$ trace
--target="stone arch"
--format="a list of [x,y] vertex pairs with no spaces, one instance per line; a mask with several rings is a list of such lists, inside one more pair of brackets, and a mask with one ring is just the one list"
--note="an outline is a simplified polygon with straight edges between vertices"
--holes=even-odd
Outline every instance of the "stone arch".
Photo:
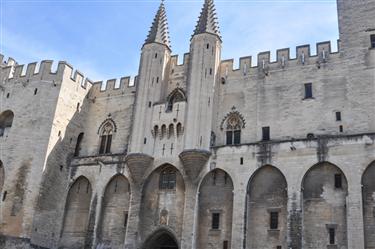
[[0,161],[0,193],[2,193],[3,186],[5,181],[5,172],[3,164],[1,160]]
[[145,249],[166,249],[164,248],[173,249],[178,249],[179,247],[178,242],[173,232],[166,228],[161,228],[151,234],[145,241],[142,247],[140,248]]
[[87,232],[89,216],[90,205],[92,193],[92,188],[90,183],[88,179],[83,176],[78,177],[69,190],[66,202],[64,219],[62,233],[60,241],[60,248],[84,248],[85,242]]
[[99,237],[99,243],[108,246],[113,249],[122,248],[125,238],[126,231],[128,220],[129,209],[130,203],[130,185],[128,181],[124,175],[118,174],[113,177],[108,183],[105,189],[102,205],[101,218]]
[[0,137],[5,135],[6,136],[8,131],[12,126],[14,117],[14,113],[10,110],[7,110],[0,113]]
[[287,205],[288,201],[287,184],[286,178],[278,168],[270,165],[265,165],[254,172],[248,183],[246,201],[246,241],[246,248],[261,249],[272,249],[280,247],[283,248],[287,248]]
[[328,162],[322,162],[311,167],[306,173],[302,181],[302,195],[303,225],[303,248],[309,249],[326,248],[332,245],[337,245],[337,248],[347,248],[347,221],[346,198],[348,194],[348,184],[345,175],[339,167]]
[[[140,234],[142,239],[146,238],[156,230],[167,225],[172,231],[174,231],[178,238],[182,236],[182,224],[185,202],[185,185],[183,177],[179,170],[174,166],[170,164],[163,164],[151,172],[147,177],[144,183],[142,191],[142,198],[140,212]],[[172,170],[174,173],[174,179],[170,179],[174,181],[174,186],[169,185],[169,177],[165,178],[167,182],[167,185],[162,185],[163,172],[167,172],[166,176],[172,175]]]
[[363,207],[364,229],[365,245],[365,249],[370,249],[375,248],[375,203],[375,160],[367,167],[362,176],[362,184],[363,188],[362,189]]
[[202,181],[199,188],[198,209],[198,228],[197,249],[204,249],[209,248],[210,243],[215,248],[223,248],[224,243],[231,245],[231,243],[233,212],[233,191],[234,189],[232,180],[228,173],[221,169],[214,169],[205,176]]

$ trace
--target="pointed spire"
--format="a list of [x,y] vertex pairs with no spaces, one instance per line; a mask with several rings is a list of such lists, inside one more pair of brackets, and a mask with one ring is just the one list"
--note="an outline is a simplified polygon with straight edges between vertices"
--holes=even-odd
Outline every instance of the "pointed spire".
[[205,0],[201,13],[194,32],[193,36],[198,34],[205,33],[210,33],[216,35],[220,37],[219,25],[217,19],[216,11],[213,0]]
[[148,35],[145,41],[145,44],[152,43],[158,43],[163,44],[170,48],[170,41],[168,25],[166,13],[164,4],[164,0],[162,0],[158,10],[156,14],[151,27]]

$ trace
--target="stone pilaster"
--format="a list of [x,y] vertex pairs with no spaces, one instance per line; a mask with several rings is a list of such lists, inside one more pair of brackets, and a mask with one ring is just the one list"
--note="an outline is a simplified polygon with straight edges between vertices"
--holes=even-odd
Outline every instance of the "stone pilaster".
[[362,190],[361,188],[360,177],[358,177],[358,180],[354,181],[350,184],[349,183],[347,202],[347,228],[348,248],[353,249],[365,249],[364,242],[364,230],[363,215]]
[[236,249],[240,249],[245,248],[244,246],[245,224],[246,220],[245,217],[245,212],[246,204],[245,206],[246,198],[246,189],[242,187],[235,190],[233,194],[233,212],[232,231],[231,248]]
[[198,204],[198,196],[197,191],[198,185],[196,184],[188,183],[185,195],[185,200],[184,219],[182,236],[181,243],[181,249],[191,249],[196,248],[196,236],[197,226]]
[[140,244],[139,229],[139,215],[141,203],[142,191],[141,187],[138,185],[134,185],[132,186],[131,195],[130,206],[126,233],[125,240],[125,244],[124,248],[127,249],[135,249],[140,247],[139,242]]
[[301,199],[302,193],[299,191],[293,188],[289,188],[288,191],[288,212],[287,223],[288,231],[287,240],[288,248],[293,249],[301,249],[302,247],[302,212]]

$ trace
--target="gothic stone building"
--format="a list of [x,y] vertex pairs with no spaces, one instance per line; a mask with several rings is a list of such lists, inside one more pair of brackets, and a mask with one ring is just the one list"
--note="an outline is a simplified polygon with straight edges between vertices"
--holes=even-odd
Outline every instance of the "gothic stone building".
[[51,71],[52,61],[19,65],[11,58],[1,64],[0,93],[1,98],[0,117],[0,192],[0,248],[143,249],[375,249],[375,0],[337,0],[340,36],[338,52],[332,52],[330,42],[317,43],[317,54],[312,54],[308,45],[296,47],[296,58],[291,58],[289,49],[278,49],[275,62],[270,60],[270,52],[259,53],[255,66],[251,57],[241,57],[238,68],[233,68],[233,60],[221,60],[221,40],[213,0],[205,0],[196,28],[191,39],[190,49],[180,65],[177,57],[171,54],[165,9],[162,2],[142,50],[138,75],[132,85],[129,77],[103,82],[92,82],[65,62],[59,62],[56,70]]

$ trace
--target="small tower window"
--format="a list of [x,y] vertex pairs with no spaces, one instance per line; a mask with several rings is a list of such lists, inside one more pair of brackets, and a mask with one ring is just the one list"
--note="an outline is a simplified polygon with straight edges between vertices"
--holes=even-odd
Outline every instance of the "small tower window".
[[341,121],[342,120],[341,117],[341,112],[336,112],[336,121]]
[[375,48],[375,34],[374,34],[370,36],[371,44],[371,48]]
[[229,244],[227,240],[226,240],[224,241],[223,242],[223,249],[228,249],[228,244]]
[[313,98],[312,85],[312,83],[306,83],[305,85],[304,83],[305,95],[305,99]]
[[277,212],[270,212],[270,229],[278,229],[278,221],[279,213]]
[[212,213],[212,218],[211,229],[216,230],[218,230],[220,227],[220,213]]
[[34,90],[34,95],[36,95],[38,91],[38,89],[36,87]]
[[164,190],[174,190],[176,186],[176,173],[175,169],[169,167],[161,171],[159,182],[159,189]]
[[210,46],[207,42],[206,47],[208,50]]
[[262,140],[265,141],[269,141],[270,139],[270,127],[262,127]]
[[342,188],[342,175],[340,174],[335,174],[334,178],[335,188]]
[[333,228],[329,228],[329,243],[330,245],[334,245],[335,243],[335,229]]
[[113,130],[113,125],[109,122],[107,122],[103,127],[102,132],[101,130],[100,143],[99,154],[106,154],[111,152],[111,146]]
[[159,57],[158,56],[157,52],[156,54],[155,52],[155,58]]
[[343,125],[340,125],[339,128],[339,132],[342,133],[343,131]]

